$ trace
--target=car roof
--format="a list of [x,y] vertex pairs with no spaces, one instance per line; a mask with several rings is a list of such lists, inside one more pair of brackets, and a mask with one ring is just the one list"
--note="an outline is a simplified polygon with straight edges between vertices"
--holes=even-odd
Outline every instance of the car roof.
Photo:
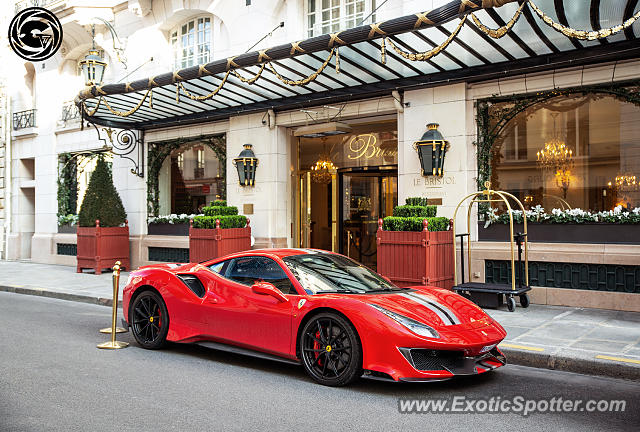
[[290,256],[297,255],[310,254],[325,253],[330,254],[334,252],[319,249],[299,248],[264,248],[262,249],[256,249],[248,250],[227,255],[215,260],[218,261],[221,259],[227,259],[245,256],[254,256],[263,255],[275,256],[281,259]]

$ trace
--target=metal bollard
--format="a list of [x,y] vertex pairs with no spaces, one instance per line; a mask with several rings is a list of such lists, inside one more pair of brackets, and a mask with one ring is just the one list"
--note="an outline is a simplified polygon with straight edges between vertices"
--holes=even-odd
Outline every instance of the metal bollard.
[[111,334],[111,341],[102,343],[97,345],[97,348],[102,349],[118,349],[127,347],[129,344],[126,342],[116,341],[115,338],[116,333],[121,332],[126,332],[126,329],[116,327],[117,316],[118,300],[119,279],[120,273],[120,261],[117,261],[113,268],[113,295],[112,318],[112,324],[111,328],[103,329],[99,332]]

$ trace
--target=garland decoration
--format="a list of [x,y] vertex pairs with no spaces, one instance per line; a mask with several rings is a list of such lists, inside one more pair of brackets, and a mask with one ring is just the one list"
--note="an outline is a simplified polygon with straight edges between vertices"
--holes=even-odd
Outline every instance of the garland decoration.
[[[436,56],[448,47],[468,21],[469,15],[478,29],[487,36],[496,39],[502,38],[513,29],[528,4],[543,22],[567,37],[585,40],[603,39],[627,29],[640,19],[640,11],[619,25],[605,29],[588,31],[574,29],[556,22],[539,8],[533,0],[522,0],[512,18],[504,25],[495,29],[485,26],[472,10],[477,10],[479,1],[461,0],[459,12],[469,11],[460,17],[460,22],[443,43],[426,52],[413,52],[409,46],[407,52],[397,45],[387,31],[381,29],[384,23],[369,24],[368,39],[381,38],[380,52],[382,64],[386,64],[388,47],[405,59],[412,61],[427,61]],[[327,57],[317,70],[308,76],[296,80],[285,77],[276,70],[272,56],[268,55],[266,50],[259,51],[258,60],[254,65],[259,66],[259,70],[249,78],[242,76],[238,64],[234,62],[234,57],[228,58],[226,72],[221,81],[211,93],[201,96],[188,91],[179,72],[174,72],[173,81],[176,86],[175,102],[179,104],[182,93],[192,100],[203,101],[214,98],[222,89],[231,73],[243,83],[252,85],[260,78],[267,67],[283,83],[290,86],[303,86],[315,80],[327,67],[335,55],[335,72],[340,74],[340,58],[339,47],[347,44],[340,37],[340,32],[328,35],[330,39],[326,48],[330,50]],[[114,109],[105,98],[106,94],[99,85],[85,89],[80,95],[83,113],[90,117],[96,115],[102,102],[112,114],[121,117],[128,117],[139,109],[149,97],[149,107],[153,110],[153,97],[152,88],[158,86],[153,77],[149,79],[147,92],[135,107],[127,111],[119,111]],[[424,25],[432,26],[437,24],[427,17],[428,12],[414,14],[417,20],[414,25],[414,31],[418,31]],[[482,0],[482,8],[499,7],[515,0]],[[290,56],[307,53],[300,45],[302,41],[291,43]],[[199,65],[198,77],[212,74],[203,65]],[[93,97],[97,98],[97,104],[92,108],[88,108],[85,101]],[[127,82],[127,92],[133,90]]]
[[[103,99],[103,102],[106,108],[113,114],[120,117],[127,117],[139,110],[142,105],[147,98],[153,93],[151,88],[147,90],[147,91],[143,97],[136,106],[131,109],[127,111],[118,111],[112,108],[108,101],[102,97],[99,99]],[[149,104],[150,108],[153,109],[152,103],[152,99],[150,97]],[[95,108],[97,109],[98,104]]]
[[640,17],[640,11],[636,12],[632,17],[627,20],[622,24],[605,29],[594,31],[577,30],[556,22],[549,16],[544,13],[532,0],[527,0],[531,7],[542,20],[550,27],[568,37],[583,40],[592,40],[603,39],[622,31],[634,24]]
[[413,61],[426,61],[437,55],[449,45],[458,34],[465,23],[468,16],[468,15],[463,16],[455,30],[451,34],[442,44],[436,47],[431,50],[425,52],[415,53],[411,53],[398,48],[395,44],[390,38],[386,38],[391,47],[400,55],[406,59]]
[[187,97],[193,100],[202,101],[210,99],[218,93],[226,82],[231,71],[227,71],[219,85],[210,93],[206,95],[201,95],[203,96],[193,94],[187,90],[181,82],[176,84],[177,89],[177,93],[176,100],[179,101],[179,91],[182,90]]
[[477,28],[490,37],[497,39],[501,38],[507,34],[519,19],[527,2],[525,0],[520,6],[514,15],[509,22],[505,25],[496,29],[491,29],[484,25],[482,23],[476,16],[474,12],[471,15],[472,19],[477,27]]
[[266,64],[267,63],[263,63],[260,68],[258,72],[251,78],[246,78],[242,76],[238,73],[236,69],[233,69],[232,72],[237,78],[243,82],[251,85],[252,84],[261,76],[263,71],[264,71]]
[[[278,73],[269,61],[268,65],[271,71],[279,80],[288,85],[297,86],[308,84],[310,82],[315,80],[322,71],[326,68],[329,63],[331,59],[335,54],[337,49],[336,48],[332,48],[327,58],[319,68],[315,72],[303,79],[297,80],[292,80],[284,77]],[[336,62],[336,70],[339,70],[338,62]]]

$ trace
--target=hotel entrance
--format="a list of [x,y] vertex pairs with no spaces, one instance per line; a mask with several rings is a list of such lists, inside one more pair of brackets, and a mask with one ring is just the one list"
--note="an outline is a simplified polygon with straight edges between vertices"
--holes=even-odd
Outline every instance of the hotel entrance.
[[297,224],[295,243],[300,247],[330,250],[344,254],[375,270],[377,257],[376,231],[379,219],[390,215],[397,204],[397,141],[396,124],[394,120],[369,124],[347,125],[340,126],[346,133],[317,136],[300,136],[298,145]]

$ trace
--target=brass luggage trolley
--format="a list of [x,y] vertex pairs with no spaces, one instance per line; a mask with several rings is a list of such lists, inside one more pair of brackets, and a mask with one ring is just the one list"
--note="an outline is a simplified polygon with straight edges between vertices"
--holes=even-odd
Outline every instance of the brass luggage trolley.
[[[470,299],[482,307],[496,307],[501,306],[504,297],[509,311],[514,311],[516,306],[515,297],[519,296],[521,306],[525,308],[529,306],[529,299],[526,293],[531,290],[529,285],[528,256],[527,221],[524,206],[515,196],[507,192],[491,190],[491,182],[485,182],[485,190],[470,194],[463,198],[455,209],[452,228],[454,244],[456,244],[456,237],[460,237],[461,253],[461,280],[458,284],[458,266],[455,246],[453,251],[454,257],[454,285],[453,290]],[[511,284],[482,283],[478,282],[465,282],[464,255],[464,238],[467,237],[467,265],[469,277],[471,276],[471,245],[469,237],[471,230],[471,211],[474,203],[492,203],[500,202],[505,204],[509,213],[510,237]],[[456,217],[459,208],[470,198],[467,213],[467,232],[462,234],[456,234]],[[523,215],[523,232],[514,234],[513,216],[512,209],[509,198],[519,207]],[[524,244],[524,282],[522,276],[522,252]],[[516,260],[514,243],[517,244],[518,255]]]

